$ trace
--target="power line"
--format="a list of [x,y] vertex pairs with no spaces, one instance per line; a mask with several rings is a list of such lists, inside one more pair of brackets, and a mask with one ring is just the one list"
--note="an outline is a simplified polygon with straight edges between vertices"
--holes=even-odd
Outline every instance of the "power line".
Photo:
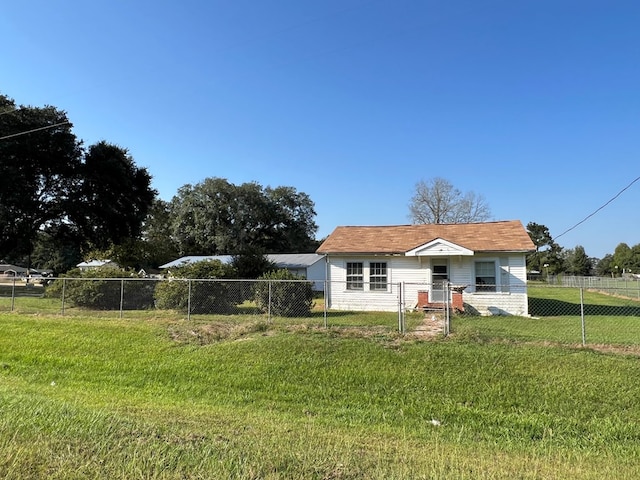
[[18,136],[24,135],[35,132],[60,126],[70,124],[70,122],[66,121],[67,122],[63,122],[51,125],[38,128],[23,132],[21,132],[1,137],[0,136],[0,140],[11,138]]
[[604,204],[597,209],[582,220],[576,224],[555,237],[556,239],[567,233],[583,223],[611,203],[636,182],[640,179],[640,177],[637,177],[629,184],[621,190],[613,197]]

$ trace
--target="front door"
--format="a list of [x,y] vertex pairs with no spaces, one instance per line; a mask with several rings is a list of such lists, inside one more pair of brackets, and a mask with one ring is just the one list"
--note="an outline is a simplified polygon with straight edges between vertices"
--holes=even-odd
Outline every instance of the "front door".
[[432,276],[431,301],[435,303],[443,303],[447,300],[446,293],[446,285],[449,279],[448,272],[448,264],[445,260],[432,263]]

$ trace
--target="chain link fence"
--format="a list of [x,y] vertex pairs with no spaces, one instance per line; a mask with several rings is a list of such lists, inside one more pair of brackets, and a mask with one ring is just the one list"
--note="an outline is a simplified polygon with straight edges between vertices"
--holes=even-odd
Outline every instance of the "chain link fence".
[[[0,312],[15,312],[31,314],[84,315],[143,318],[150,316],[202,321],[225,321],[238,323],[258,320],[283,324],[338,328],[356,328],[371,332],[391,332],[428,337],[454,335],[490,339],[627,347],[640,347],[640,281],[632,278],[616,279],[589,277],[568,277],[561,280],[528,282],[528,316],[479,315],[465,303],[465,293],[448,286],[443,297],[434,297],[435,284],[390,284],[384,292],[371,292],[369,297],[348,292],[345,282],[333,285],[307,281],[269,280],[140,279],[66,278],[46,279],[46,283],[28,283],[18,278],[3,280],[0,284]],[[428,303],[419,300],[426,291],[431,295]],[[500,294],[506,296],[515,294],[506,290]]]
[[345,328],[358,328],[373,331],[397,332],[399,328],[398,321],[398,302],[396,297],[391,311],[361,311],[355,303],[352,309],[329,309],[325,301],[327,286],[324,282],[300,280],[239,280],[170,278],[166,279],[116,278],[49,278],[43,283],[31,284],[19,279],[0,283],[0,312],[12,311],[29,314],[90,315],[119,318],[127,317],[164,316],[189,320],[239,323],[254,321],[276,322],[282,324]]
[[612,283],[591,279],[590,283],[560,282],[556,283],[528,282],[528,317],[475,317],[464,315],[453,317],[451,329],[453,333],[475,335],[482,337],[535,342],[555,342],[565,344],[600,346],[608,346],[634,349],[640,346],[640,299],[638,282],[624,282],[620,281]]
[[568,287],[576,287],[596,291],[600,291],[609,295],[618,295],[625,298],[640,300],[640,278],[631,274],[620,277],[597,277],[575,276],[566,276],[558,277],[552,276],[548,278],[547,284]]

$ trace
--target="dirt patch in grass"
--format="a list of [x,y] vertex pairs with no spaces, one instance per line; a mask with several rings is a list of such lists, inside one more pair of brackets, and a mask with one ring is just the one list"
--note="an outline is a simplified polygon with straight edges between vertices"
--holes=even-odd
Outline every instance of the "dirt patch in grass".
[[[370,339],[390,347],[397,348],[406,343],[425,341],[444,340],[444,315],[428,313],[415,329],[403,335],[396,331],[391,331],[385,327],[332,326],[327,328],[318,325],[300,324],[277,325],[264,320],[237,323],[227,322],[211,322],[202,324],[178,323],[169,325],[168,332],[171,339],[177,343],[203,346],[225,341],[238,341],[249,340],[258,336],[272,335],[281,332],[325,335],[336,338],[355,338]],[[640,345],[621,345],[591,344],[584,346],[580,344],[568,344],[549,341],[524,341],[486,337],[477,332],[455,332],[450,334],[451,339],[462,339],[482,343],[501,343],[555,347],[559,346],[596,351],[605,354],[627,355],[640,357]]]
[[350,327],[334,326],[326,328],[322,326],[305,324],[298,324],[278,325],[262,320],[258,321],[237,323],[223,322],[211,322],[197,325],[186,323],[171,324],[168,328],[169,337],[175,342],[181,344],[202,345],[202,346],[225,341],[232,341],[249,340],[257,335],[262,336],[275,334],[279,332],[326,335],[331,337],[372,339],[387,344],[399,344],[406,340],[415,340],[415,335],[402,335],[395,331],[391,331],[386,327]]
[[410,332],[410,335],[420,338],[430,339],[443,337],[445,330],[445,319],[444,314],[438,312],[436,313],[427,313],[421,323],[416,327],[414,331]]
[[264,321],[255,321],[253,322],[234,323],[216,322],[198,325],[174,324],[169,327],[169,334],[172,340],[178,343],[185,344],[189,344],[206,345],[223,341],[243,339],[249,338],[252,334],[259,333],[266,334],[269,329],[269,324]]
[[640,356],[640,346],[636,345],[588,345],[582,348],[589,349],[603,353],[636,356]]

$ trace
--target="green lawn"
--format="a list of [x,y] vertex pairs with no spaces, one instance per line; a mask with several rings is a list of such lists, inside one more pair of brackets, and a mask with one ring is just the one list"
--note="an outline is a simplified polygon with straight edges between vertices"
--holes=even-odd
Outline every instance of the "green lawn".
[[[529,286],[528,290],[530,318],[516,317],[478,317],[468,316],[452,317],[452,331],[459,336],[489,339],[501,339],[521,341],[556,342],[567,344],[581,344],[583,325],[580,304],[580,290],[576,288]],[[631,346],[640,348],[640,302],[632,299],[617,297],[600,292],[584,290],[583,295],[585,340],[587,345]]]
[[512,342],[497,342],[471,335],[454,335],[447,339],[422,341],[392,332],[358,336],[337,328],[324,329],[304,323],[268,323],[260,319],[237,322],[213,318],[186,320],[168,315],[125,319],[96,317],[0,314],[0,477],[10,479],[49,478],[171,479],[196,478],[278,479],[549,478],[636,478],[640,467],[640,363],[635,356],[604,354],[587,349]]

